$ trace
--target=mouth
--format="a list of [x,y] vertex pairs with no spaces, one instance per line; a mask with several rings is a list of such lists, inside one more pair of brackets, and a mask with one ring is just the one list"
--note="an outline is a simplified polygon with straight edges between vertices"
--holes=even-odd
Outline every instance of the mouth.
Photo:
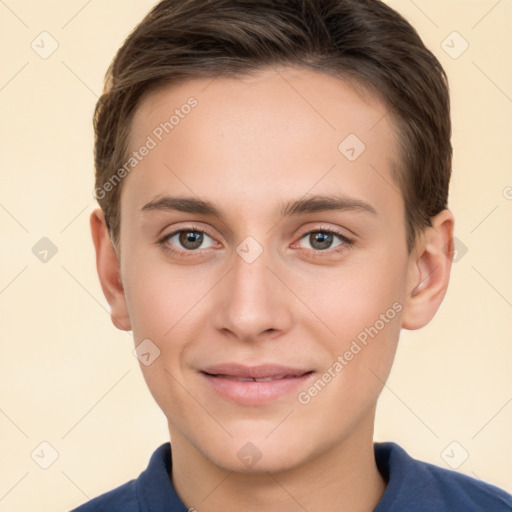
[[272,365],[246,366],[235,364],[226,364],[207,368],[199,372],[208,384],[209,390],[214,391],[216,395],[242,405],[251,406],[259,406],[271,403],[281,399],[285,400],[291,393],[307,383],[316,372],[308,369],[286,367],[279,365]]
[[218,374],[211,374],[204,372],[206,375],[210,375],[211,377],[215,377],[220,378],[242,382],[266,382],[287,379],[298,378],[310,372],[306,372],[305,374],[299,375],[286,375],[267,377],[258,378],[244,377],[238,377],[230,375]]
[[305,367],[294,367],[277,364],[268,363],[251,366],[244,365],[236,363],[225,363],[203,368],[201,372],[214,376],[219,376],[224,378],[247,379],[256,380],[265,379],[270,380],[287,378],[300,377],[307,373],[313,371],[309,368]]

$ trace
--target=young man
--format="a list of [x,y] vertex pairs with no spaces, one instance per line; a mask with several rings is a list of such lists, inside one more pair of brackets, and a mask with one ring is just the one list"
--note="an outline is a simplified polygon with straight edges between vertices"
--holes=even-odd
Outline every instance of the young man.
[[95,115],[96,145],[96,192],[101,208],[92,213],[91,224],[99,276],[116,328],[132,331],[145,380],[168,421],[170,440],[156,450],[142,475],[76,509],[81,512],[231,511],[488,511],[512,511],[512,497],[492,485],[412,459],[395,443],[373,443],[373,427],[377,399],[390,372],[401,329],[420,329],[433,318],[446,292],[451,266],[453,217],[446,205],[451,167],[449,100],[445,73],[413,29],[401,16],[377,0],[169,0],[159,3],[126,40],[112,64]]

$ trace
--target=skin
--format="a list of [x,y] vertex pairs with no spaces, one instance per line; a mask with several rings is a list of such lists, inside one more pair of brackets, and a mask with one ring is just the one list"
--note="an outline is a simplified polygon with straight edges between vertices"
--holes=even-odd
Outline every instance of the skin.
[[[167,417],[173,456],[172,482],[185,505],[201,511],[374,510],[386,487],[376,467],[373,450],[373,430],[376,402],[391,369],[401,328],[419,329],[432,319],[446,293],[451,265],[450,257],[453,217],[447,209],[434,217],[409,255],[406,245],[404,202],[391,173],[399,159],[395,129],[384,105],[368,93],[341,80],[301,68],[280,67],[242,78],[194,79],[158,90],[140,103],[133,120],[130,143],[131,151],[141,146],[154,129],[193,95],[199,103],[124,179],[121,201],[120,248],[113,249],[101,209],[91,213],[91,225],[100,282],[111,309],[113,323],[120,329],[133,331],[135,346],[148,337],[162,352],[150,366],[140,365],[150,391]],[[397,301],[403,308],[307,405],[300,404],[295,392],[266,405],[244,406],[218,396],[204,383],[198,369],[232,360],[248,365],[270,362],[314,369],[318,377],[331,366],[365,327],[371,326]],[[279,217],[282,203],[324,194],[336,194],[366,202],[375,210],[324,211]],[[200,198],[214,203],[224,216],[158,210],[140,211],[145,204],[166,195]],[[165,252],[164,246],[187,251],[176,235],[159,245],[159,239],[180,229],[191,231],[205,229],[202,246],[183,255]],[[351,132],[364,142],[366,150],[352,163],[337,148]],[[250,264],[235,251],[248,235],[254,238],[264,251]],[[354,241],[350,245],[333,235],[331,246],[323,249],[314,236],[326,229],[336,230]],[[263,457],[249,468],[236,455],[250,441]]]

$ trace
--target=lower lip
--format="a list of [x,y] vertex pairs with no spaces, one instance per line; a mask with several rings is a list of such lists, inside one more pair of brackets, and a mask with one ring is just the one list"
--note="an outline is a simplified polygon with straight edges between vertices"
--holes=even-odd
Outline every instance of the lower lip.
[[268,404],[305,386],[307,382],[314,376],[313,372],[304,375],[300,377],[294,377],[275,380],[258,382],[254,381],[238,381],[221,377],[214,376],[200,372],[215,392],[222,396],[242,405],[255,406]]

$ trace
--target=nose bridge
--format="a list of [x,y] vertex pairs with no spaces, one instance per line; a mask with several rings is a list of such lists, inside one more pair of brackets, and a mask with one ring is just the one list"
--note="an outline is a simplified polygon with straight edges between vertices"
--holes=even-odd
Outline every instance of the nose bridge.
[[251,249],[246,255],[251,254],[251,258],[247,258],[238,252],[234,259],[234,265],[231,282],[229,288],[228,304],[238,321],[244,318],[246,322],[252,321],[254,323],[262,320],[264,316],[268,315],[270,311],[270,306],[275,298],[271,295],[276,292],[275,288],[269,282],[272,276],[267,267],[268,259],[267,255],[260,254],[252,261]]
[[276,278],[266,265],[270,265],[268,252],[248,238],[237,247],[236,253],[233,257],[233,266],[222,289],[222,298],[217,303],[217,307],[214,313],[214,323],[217,328],[223,330],[227,329],[243,339],[254,339],[263,333],[270,330],[286,330],[289,326],[291,316]]
[[268,261],[267,256],[260,255],[253,260],[245,258],[238,253],[234,259],[234,263],[232,275],[232,282],[230,285],[232,292],[232,296],[243,300],[241,305],[247,302],[257,302],[267,299],[269,288],[269,278],[271,274],[267,267]]

